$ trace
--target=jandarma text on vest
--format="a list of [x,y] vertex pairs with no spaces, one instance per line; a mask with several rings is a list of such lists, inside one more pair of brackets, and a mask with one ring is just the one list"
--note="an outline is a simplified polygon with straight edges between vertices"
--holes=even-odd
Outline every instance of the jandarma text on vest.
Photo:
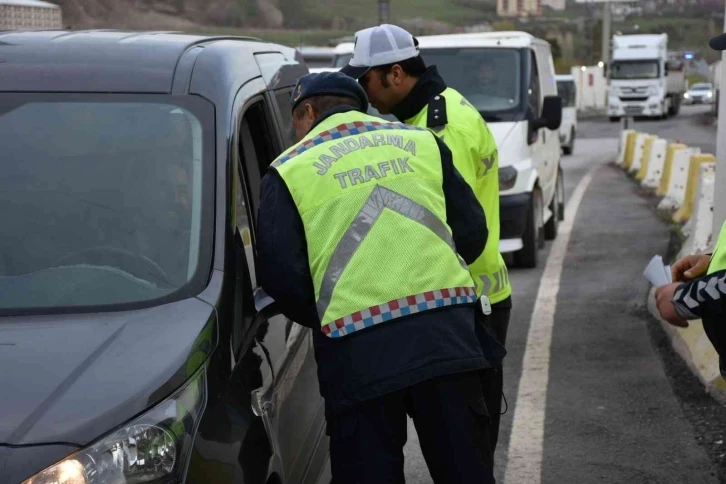
[[312,164],[318,169],[318,175],[325,175],[333,164],[344,156],[355,151],[381,146],[392,146],[397,147],[415,156],[416,154],[416,144],[412,139],[405,140],[402,135],[376,133],[369,135],[361,135],[357,137],[349,137],[330,147],[327,153],[320,156],[319,161]]

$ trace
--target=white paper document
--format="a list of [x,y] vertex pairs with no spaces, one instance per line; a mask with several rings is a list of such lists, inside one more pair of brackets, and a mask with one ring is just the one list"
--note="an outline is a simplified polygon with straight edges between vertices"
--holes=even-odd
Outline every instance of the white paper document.
[[657,288],[672,282],[671,270],[670,266],[665,265],[661,256],[655,255],[644,271],[644,275],[651,283],[651,284]]

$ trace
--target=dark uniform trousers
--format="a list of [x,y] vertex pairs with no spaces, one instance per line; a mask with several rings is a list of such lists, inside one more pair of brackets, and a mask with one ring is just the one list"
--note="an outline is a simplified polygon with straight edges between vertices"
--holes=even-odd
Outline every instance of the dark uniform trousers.
[[407,414],[412,417],[419,439],[422,452],[434,482],[438,484],[494,484],[492,451],[489,445],[490,418],[483,397],[479,372],[467,372],[435,378],[394,393],[364,402],[349,410],[328,418],[333,484],[405,484],[403,448],[407,439]]
[[[489,429],[489,436],[492,453],[495,452],[498,441],[503,393],[503,367],[499,365],[492,368],[481,371],[481,381],[485,402],[491,415],[491,423]],[[506,346],[506,340],[511,310],[511,297],[500,303],[492,306],[492,313],[484,316],[479,306],[477,313],[477,317],[502,346]]]

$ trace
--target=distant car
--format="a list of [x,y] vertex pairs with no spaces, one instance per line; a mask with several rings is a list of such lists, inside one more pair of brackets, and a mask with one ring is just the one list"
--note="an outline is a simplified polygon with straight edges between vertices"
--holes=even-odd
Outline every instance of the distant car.
[[562,112],[562,122],[559,130],[561,146],[564,154],[568,155],[572,154],[574,150],[577,128],[576,90],[576,86],[573,75],[558,75],[556,78],[558,94],[562,100],[563,109]]
[[709,83],[696,83],[684,95],[684,102],[687,104],[711,104],[715,102],[715,93],[713,84]]
[[289,98],[306,65],[294,49],[245,38],[214,38],[163,33],[11,31],[0,34],[0,219],[0,368],[0,480],[1,484],[82,483],[326,484],[330,482],[324,404],[319,389],[311,331],[282,316],[280,308],[260,291],[256,273],[256,233],[261,181],[270,163],[293,143]]

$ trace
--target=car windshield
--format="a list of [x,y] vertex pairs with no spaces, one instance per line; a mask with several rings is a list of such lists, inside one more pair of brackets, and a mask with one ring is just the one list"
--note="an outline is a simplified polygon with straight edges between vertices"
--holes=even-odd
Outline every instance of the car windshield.
[[449,49],[422,49],[421,53],[427,65],[436,66],[448,85],[461,93],[484,117],[488,121],[509,121],[512,116],[524,111],[522,99],[522,65],[520,52],[516,49],[494,48],[451,48]]
[[658,61],[641,60],[641,61],[614,61],[611,68],[611,79],[654,79],[659,77],[660,73],[660,69]]
[[175,101],[171,97],[151,96],[159,102],[128,96],[40,95],[1,95],[0,100],[0,219],[4,225],[0,235],[0,313],[26,310],[128,304],[165,298],[190,283],[199,270],[202,239],[203,162],[213,145],[213,107],[203,100]]
[[574,81],[570,80],[562,80],[557,82],[558,94],[562,100],[563,107],[574,107],[576,100],[576,94]]
[[694,84],[691,88],[691,90],[696,91],[708,91],[712,90],[712,85],[710,84]]

